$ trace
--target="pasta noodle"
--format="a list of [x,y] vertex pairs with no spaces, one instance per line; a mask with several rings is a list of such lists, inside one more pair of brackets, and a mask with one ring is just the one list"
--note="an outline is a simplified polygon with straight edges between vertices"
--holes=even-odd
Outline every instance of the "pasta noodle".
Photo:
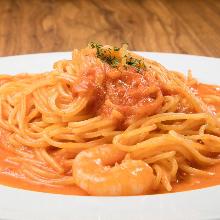
[[[13,76],[0,75],[0,110],[1,148],[9,153],[7,159],[8,163],[16,164],[18,168],[16,172],[21,174],[31,181],[47,185],[80,185],[73,173],[74,166],[78,166],[75,159],[83,151],[88,152],[93,148],[104,145],[115,148],[121,153],[119,159],[113,163],[112,168],[123,161],[141,161],[149,165],[153,172],[154,179],[152,183],[152,189],[150,193],[155,193],[161,190],[172,191],[173,184],[177,181],[181,174],[190,175],[201,175],[214,176],[213,172],[205,171],[204,167],[213,165],[219,162],[218,154],[220,153],[220,126],[217,112],[210,105],[220,100],[220,95],[211,93],[199,96],[196,87],[198,83],[192,76],[190,71],[188,78],[177,72],[169,71],[157,62],[143,58],[127,50],[125,44],[121,49],[110,46],[104,46],[92,43],[87,48],[80,50],[74,50],[72,60],[61,60],[54,64],[54,70],[50,72],[41,74],[21,74]],[[84,188],[90,194],[96,194],[95,188],[91,193]],[[121,191],[117,195],[125,195]],[[111,195],[111,193],[103,193],[103,195]],[[126,194],[140,194],[131,192]]]

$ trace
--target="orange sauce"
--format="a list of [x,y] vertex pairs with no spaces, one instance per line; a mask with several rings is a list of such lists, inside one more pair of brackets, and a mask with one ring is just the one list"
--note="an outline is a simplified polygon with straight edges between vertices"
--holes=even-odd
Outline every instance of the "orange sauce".
[[81,95],[85,95],[90,98],[89,108],[89,112],[93,112],[99,115],[104,115],[108,117],[112,116],[112,113],[116,111],[120,116],[120,122],[119,120],[120,128],[127,121],[131,120],[135,120],[142,117],[144,115],[150,115],[157,114],[161,107],[163,102],[162,93],[162,89],[158,82],[153,75],[149,74],[141,74],[137,72],[135,68],[131,67],[127,68],[123,67],[119,67],[118,69],[113,69],[108,66],[100,70],[100,66],[96,66],[98,67],[89,68],[87,72],[82,73],[82,74],[78,81],[76,81],[73,87],[73,96]]
[[[0,147],[0,184],[17,188],[25,189],[35,191],[53,193],[59,194],[78,195],[87,195],[87,193],[82,190],[78,187],[74,185],[68,186],[64,186],[46,185],[39,183],[34,182],[28,179],[23,175],[19,173],[19,169],[18,165],[7,162],[7,158],[10,156],[13,156],[11,152],[9,152],[3,148]],[[215,173],[215,175],[210,177],[194,176],[188,176],[182,181],[173,184],[173,192],[192,190],[216,185],[220,185],[220,163],[215,165],[207,168],[205,170]],[[206,95],[211,94],[220,96],[220,87],[203,84],[199,84],[193,88],[197,91],[199,95]],[[211,103],[215,108],[217,112],[220,111],[220,103]],[[3,137],[0,136],[0,144],[3,140]]]
[[87,195],[87,193],[78,187],[74,185],[63,186],[61,185],[47,185],[35,182],[30,180],[23,175],[19,172],[19,166],[16,164],[12,164],[8,162],[7,161],[7,157],[14,156],[13,154],[9,152],[4,149],[0,148],[0,184],[12,187],[18,188],[35,191],[52,193],[59,194],[80,195]]
[[193,190],[208,187],[218,185],[220,185],[220,163],[215,165],[214,165],[203,170],[205,170],[211,172],[215,173],[214,174],[213,176],[196,176],[190,175],[192,176],[185,177],[183,181],[179,182],[173,184],[173,192],[178,192],[182,191]]

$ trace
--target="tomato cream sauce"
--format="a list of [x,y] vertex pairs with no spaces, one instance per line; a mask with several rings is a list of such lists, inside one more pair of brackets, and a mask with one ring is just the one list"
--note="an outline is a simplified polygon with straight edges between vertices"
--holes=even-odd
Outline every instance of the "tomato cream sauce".
[[[78,195],[87,195],[87,193],[82,190],[78,187],[74,185],[64,186],[51,185],[47,185],[35,182],[30,180],[26,178],[24,174],[20,173],[19,169],[19,165],[11,163],[6,159],[10,157],[15,155],[5,149],[0,147],[0,184],[12,187],[18,188],[35,191],[53,193],[59,194]],[[209,177],[195,176],[184,176],[183,180],[179,180],[175,183],[173,183],[173,192],[175,192],[191,190],[218,185],[220,184],[220,163],[210,167],[203,169],[214,173],[214,175]],[[200,96],[209,95],[216,95],[220,97],[220,87],[203,84],[199,84],[193,87]],[[139,95],[144,92],[141,87],[137,95],[137,99],[131,101],[134,102],[141,103]],[[220,103],[212,103],[216,110],[216,112],[220,111]],[[4,144],[6,137],[0,133],[0,143]],[[111,88],[111,82],[109,85],[109,94],[114,93],[115,88]],[[124,85],[118,85],[119,89],[123,94]],[[130,85],[131,83],[129,79],[125,76],[124,82],[125,81]],[[147,82],[143,81],[144,87]],[[129,108],[129,102],[128,105]]]
[[115,119],[120,119],[119,123],[120,125],[129,124],[129,121],[136,120],[144,116],[157,114],[161,108],[163,102],[162,87],[151,73],[145,74],[141,74],[132,67],[120,67],[117,69],[108,66],[97,66],[84,71],[79,79],[73,87],[73,96],[84,95],[90,99],[89,108],[89,112],[100,115],[105,115],[105,117],[111,117]]
[[[83,195],[87,195],[88,194],[78,187],[74,185],[63,186],[59,185],[47,185],[35,182],[27,178],[21,173],[19,169],[19,165],[9,162],[7,158],[14,156],[14,154],[8,151],[4,148],[0,148],[0,184],[12,187],[30,190],[42,192],[45,192],[59,194]],[[2,138],[6,138],[1,136],[1,144],[2,142]]]

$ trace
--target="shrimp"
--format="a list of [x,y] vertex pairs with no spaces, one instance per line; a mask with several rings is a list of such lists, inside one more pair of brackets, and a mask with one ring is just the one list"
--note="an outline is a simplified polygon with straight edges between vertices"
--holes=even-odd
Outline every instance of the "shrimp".
[[[154,179],[155,179],[152,168],[148,164],[143,161],[137,160],[122,160],[125,156],[125,152],[118,149],[113,145],[107,144],[85,150],[79,153],[74,160],[73,165],[73,176],[76,184],[91,195],[98,196],[117,196],[138,195],[150,193],[153,183]],[[119,161],[122,164],[118,164]]]

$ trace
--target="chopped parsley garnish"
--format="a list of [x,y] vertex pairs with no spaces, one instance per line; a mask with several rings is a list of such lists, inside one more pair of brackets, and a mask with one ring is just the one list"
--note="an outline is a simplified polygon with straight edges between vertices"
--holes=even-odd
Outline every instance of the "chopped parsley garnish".
[[126,60],[126,64],[130,66],[132,66],[136,68],[137,72],[139,72],[142,70],[140,69],[145,69],[145,67],[144,60],[142,59],[138,59],[131,57],[130,57]]
[[97,49],[103,47],[103,45],[97,43],[91,42],[90,41],[89,46],[92,48],[96,48]]
[[117,58],[113,58],[111,61],[112,67],[117,67],[119,64],[119,60]]
[[94,48],[96,49],[96,53],[98,58],[112,66],[114,68],[119,66],[120,65],[123,58],[126,58],[126,64],[123,66],[126,67],[131,66],[135,68],[137,72],[139,72],[144,69],[145,69],[144,59],[138,59],[130,56],[129,54],[125,55],[122,57],[119,52],[121,48],[115,47],[104,48],[103,45],[96,43],[92,42],[88,45],[92,48]]

